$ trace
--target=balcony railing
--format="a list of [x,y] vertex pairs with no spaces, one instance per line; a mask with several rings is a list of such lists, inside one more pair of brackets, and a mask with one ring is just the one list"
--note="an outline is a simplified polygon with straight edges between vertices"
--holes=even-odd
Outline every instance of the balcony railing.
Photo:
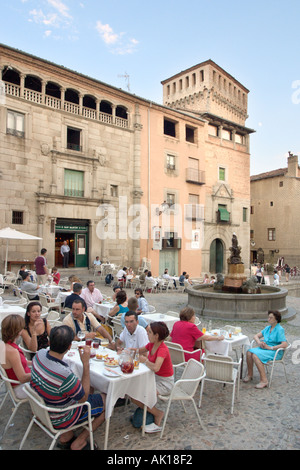
[[21,86],[6,82],[5,83],[5,94],[8,95],[20,98],[24,98],[26,100],[40,105],[44,105],[50,108],[59,110],[62,109],[67,112],[74,115],[81,115],[86,118],[97,120],[103,123],[112,124],[122,128],[129,128],[129,121],[126,119],[101,112],[91,108],[81,107],[77,104],[71,102],[65,101],[62,103],[61,99],[33,90],[25,88],[24,89],[23,97],[21,97]]
[[187,168],[186,171],[186,182],[187,182],[200,185],[205,184],[205,172],[203,171],[192,168]]

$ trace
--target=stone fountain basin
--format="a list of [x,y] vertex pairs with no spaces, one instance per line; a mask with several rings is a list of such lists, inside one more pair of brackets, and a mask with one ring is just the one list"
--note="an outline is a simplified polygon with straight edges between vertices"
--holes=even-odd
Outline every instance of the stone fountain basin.
[[212,285],[199,285],[186,288],[188,295],[188,306],[193,308],[198,316],[202,316],[208,318],[215,318],[229,320],[243,320],[247,321],[254,320],[261,320],[266,321],[268,310],[278,310],[281,314],[283,319],[293,319],[296,313],[292,311],[286,306],[286,298],[288,294],[288,290],[283,288],[270,286],[261,286],[261,294],[255,294],[231,293],[214,290]]

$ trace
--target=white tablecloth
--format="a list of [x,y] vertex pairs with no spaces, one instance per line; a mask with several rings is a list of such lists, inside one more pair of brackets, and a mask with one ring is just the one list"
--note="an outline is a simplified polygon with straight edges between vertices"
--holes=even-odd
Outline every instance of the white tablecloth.
[[[140,363],[139,368],[130,374],[123,374],[119,366],[112,369],[122,374],[121,376],[111,377],[104,375],[105,367],[104,363],[91,358],[90,363],[90,384],[97,390],[107,394],[105,415],[106,419],[106,435],[104,447],[106,450],[108,437],[109,419],[112,414],[114,406],[118,398],[122,398],[127,395],[141,402],[148,407],[152,408],[157,401],[155,375],[146,365]],[[72,349],[64,357],[64,361],[68,363],[75,374],[80,378],[82,374],[82,363],[77,349]],[[116,352],[108,349],[100,347],[99,351],[110,354],[109,357],[118,357]]]
[[2,305],[0,308],[0,323],[6,317],[11,314],[16,314],[20,315],[24,318],[26,310],[22,307],[5,304],[5,306]]
[[60,291],[56,297],[55,302],[58,303],[64,303],[67,296],[71,295],[72,292],[70,291],[64,292]]
[[246,345],[250,346],[250,342],[249,339],[246,335],[240,334],[238,335],[233,335],[233,339],[231,340],[225,339],[222,341],[206,341],[205,344],[205,349],[207,353],[213,353],[223,355],[227,355],[232,352],[232,350],[236,348],[237,347],[242,347]]
[[50,286],[41,285],[39,289],[40,292],[43,293],[50,295],[52,297],[57,296],[61,289],[62,288],[56,285],[48,285]]
[[110,311],[116,304],[115,302],[104,302],[100,304],[99,303],[95,303],[93,308],[97,313],[105,318],[107,318],[107,316]]
[[175,322],[179,321],[179,318],[177,317],[172,316],[159,313],[155,313],[151,314],[152,313],[146,313],[148,314],[143,314],[143,318],[145,318],[148,323],[148,324],[152,322],[163,321],[167,325],[170,332],[172,331],[173,326]]

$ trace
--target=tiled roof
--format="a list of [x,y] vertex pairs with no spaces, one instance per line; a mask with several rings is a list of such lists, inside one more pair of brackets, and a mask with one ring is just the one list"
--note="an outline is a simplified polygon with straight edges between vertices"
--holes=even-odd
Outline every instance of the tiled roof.
[[288,169],[286,168],[282,168],[274,170],[267,172],[266,172],[256,175],[254,175],[250,177],[250,181],[255,181],[263,179],[271,178],[280,176],[284,176],[287,172]]

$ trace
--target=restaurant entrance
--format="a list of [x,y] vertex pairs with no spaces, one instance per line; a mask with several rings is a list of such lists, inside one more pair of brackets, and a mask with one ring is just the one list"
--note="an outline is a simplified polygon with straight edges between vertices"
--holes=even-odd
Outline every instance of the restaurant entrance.
[[88,246],[89,224],[88,220],[61,219],[57,219],[55,230],[55,264],[58,268],[63,266],[63,259],[60,252],[61,246],[66,239],[70,248],[69,263],[69,267],[88,267]]

